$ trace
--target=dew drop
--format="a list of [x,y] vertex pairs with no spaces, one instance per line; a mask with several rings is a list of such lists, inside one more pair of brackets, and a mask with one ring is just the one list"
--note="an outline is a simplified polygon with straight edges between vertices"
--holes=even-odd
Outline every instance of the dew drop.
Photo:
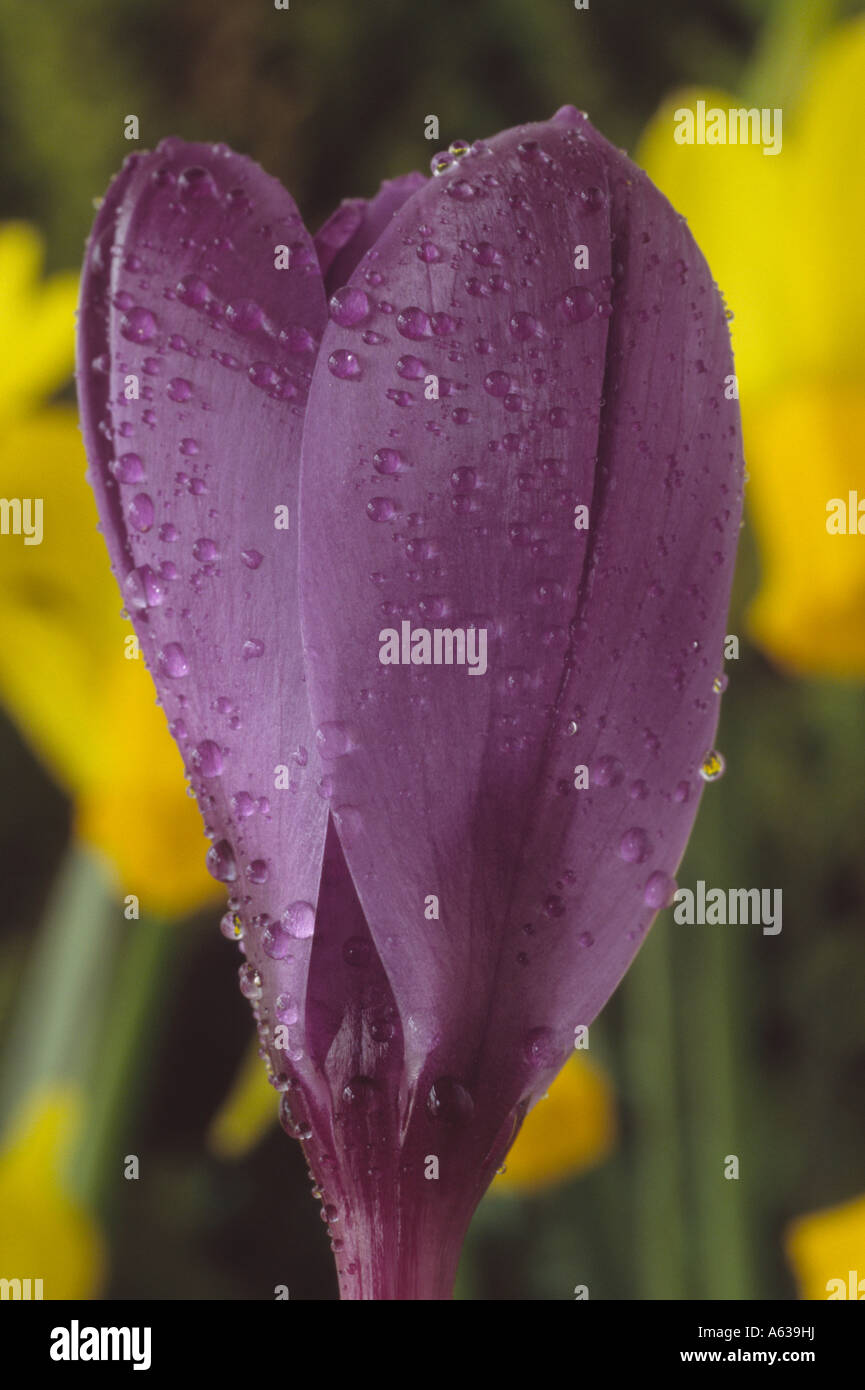
[[639,827],[632,827],[625,832],[621,839],[618,852],[621,859],[627,863],[643,863],[649,857],[650,849],[650,843],[649,838],[645,830]]
[[291,996],[286,993],[282,993],[276,997],[274,1008],[277,1021],[287,1025],[298,1022],[299,1013],[296,1005]]
[[165,592],[163,582],[148,564],[131,570],[124,583],[124,593],[127,601],[132,608],[139,611],[160,606],[164,600]]
[[403,471],[406,466],[405,459],[401,452],[395,449],[386,447],[375,452],[373,459],[373,464],[377,472],[385,476],[389,476]]
[[560,1053],[555,1040],[555,1036],[551,1029],[544,1027],[540,1027],[532,1030],[526,1035],[523,1046],[524,1057],[534,1067],[539,1070],[555,1066],[560,1061]]
[[568,290],[561,299],[560,304],[564,317],[569,321],[575,323],[583,322],[589,319],[595,311],[595,303],[594,296],[587,287],[575,287]]
[[320,724],[315,733],[316,745],[322,758],[331,759],[342,757],[351,751],[354,746],[348,729],[345,724],[340,721],[330,721]]
[[192,394],[193,389],[191,383],[186,379],[178,377],[173,379],[168,383],[167,392],[168,396],[175,402],[181,403],[189,400]]
[[385,497],[373,497],[367,504],[366,510],[369,518],[375,522],[383,522],[391,520],[397,514],[397,507],[393,499]]
[[159,652],[158,661],[160,673],[171,679],[178,679],[187,675],[189,670],[188,662],[183,647],[178,643],[172,642],[167,644]]
[[249,1000],[259,1000],[262,995],[262,982],[260,972],[250,963],[244,963],[239,970],[239,980],[241,993]]
[[313,935],[315,920],[315,910],[309,902],[299,901],[290,905],[282,915],[281,924],[290,936],[299,939],[306,939]]
[[418,380],[424,377],[426,373],[425,365],[418,357],[408,354],[399,358],[396,364],[396,373],[405,380]]
[[656,871],[649,878],[645,884],[643,896],[644,903],[651,908],[658,910],[665,908],[671,904],[677,887],[676,882],[670,875],[663,871]]
[[336,291],[329,301],[329,312],[331,320],[341,327],[353,327],[369,318],[371,306],[368,294],[359,288],[346,286]]
[[228,911],[222,917],[220,921],[220,930],[223,936],[228,940],[234,942],[238,942],[242,940],[244,936],[244,929],[242,921],[239,915],[232,911]]
[[511,378],[506,372],[497,370],[489,373],[485,378],[483,384],[485,391],[494,398],[504,398],[509,394],[511,386]]
[[121,455],[118,459],[111,461],[110,470],[113,476],[122,484],[136,484],[141,482],[144,477],[143,461],[138,454],[132,452]]
[[259,858],[250,862],[246,870],[246,876],[249,882],[258,885],[262,885],[268,881],[269,873],[269,867],[267,861]]
[[222,840],[211,846],[206,855],[206,866],[211,875],[218,881],[230,883],[235,881],[237,876],[237,868],[234,853],[230,844],[227,840]]
[[425,1106],[431,1117],[440,1123],[451,1126],[464,1126],[471,1121],[474,1111],[474,1103],[468,1090],[455,1078],[446,1076],[437,1079],[430,1088]]
[[433,332],[430,316],[423,310],[416,306],[409,306],[399,313],[396,320],[397,331],[405,338],[418,341],[431,337]]
[[508,325],[511,335],[519,341],[527,341],[534,337],[541,337],[542,330],[539,321],[530,313],[523,311],[518,311],[511,315]]
[[140,532],[145,533],[151,529],[154,519],[154,506],[151,497],[145,493],[139,493],[130,502],[127,513],[131,525]]
[[713,782],[719,780],[725,771],[726,765],[723,755],[718,750],[712,750],[706,754],[700,767],[699,772],[702,779],[707,782]]
[[127,340],[136,343],[144,343],[152,341],[157,331],[157,322],[151,311],[141,307],[133,307],[123,316],[120,326],[120,333]]
[[[288,954],[294,939],[281,922],[267,925],[262,934],[262,946],[265,953],[272,959],[284,959]],[[296,1021],[297,1015],[296,1011],[294,1020],[284,1019],[280,1021],[287,1022]]]
[[592,784],[607,787],[614,787],[619,785],[624,777],[624,769],[621,763],[614,755],[603,755],[592,768],[591,779]]
[[330,354],[327,365],[329,370],[334,377],[341,380],[355,380],[362,376],[362,369],[356,355],[345,349],[338,349]]
[[223,770],[224,764],[222,751],[213,740],[205,739],[199,743],[193,751],[191,761],[194,768],[203,778],[212,778],[220,776]]

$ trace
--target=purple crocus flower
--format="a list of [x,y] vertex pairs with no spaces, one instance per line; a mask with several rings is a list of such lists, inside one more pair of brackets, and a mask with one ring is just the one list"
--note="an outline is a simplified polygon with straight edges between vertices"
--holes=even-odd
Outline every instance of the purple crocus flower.
[[722,300],[684,222],[643,174],[570,106],[552,118],[438,155],[430,180],[414,174],[341,206],[312,241],[289,194],[257,166],[223,147],[171,141],[129,158],[102,203],[87,252],[80,321],[79,389],[91,474],[114,567],[212,840],[207,863],[231,894],[224,928],[245,954],[240,972],[287,1129],[299,1137],[322,1198],[345,1298],[448,1298],[467,1223],[523,1120],[624,974],[656,912],[670,901],[716,727],[724,626],[741,513],[742,459],[738,408],[724,390],[733,368]]

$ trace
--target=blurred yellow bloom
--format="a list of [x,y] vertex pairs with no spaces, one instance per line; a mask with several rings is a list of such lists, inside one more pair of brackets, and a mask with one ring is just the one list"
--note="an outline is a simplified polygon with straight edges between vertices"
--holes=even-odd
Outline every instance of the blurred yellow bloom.
[[80,1097],[68,1087],[42,1091],[29,1099],[0,1150],[0,1278],[41,1280],[44,1299],[85,1299],[97,1296],[105,1268],[105,1253],[98,1227],[72,1196],[63,1172],[81,1110]]
[[276,1121],[278,1114],[278,1097],[268,1081],[264,1065],[258,1054],[259,1042],[255,1037],[245,1056],[230,1091],[213,1120],[208,1135],[209,1148],[220,1158],[233,1159],[242,1157],[257,1144]]
[[762,582],[748,615],[753,636],[779,664],[795,672],[854,677],[865,676],[865,537],[828,534],[826,503],[856,490],[865,501],[863,426],[865,419],[865,282],[861,266],[861,229],[865,215],[865,187],[861,178],[861,130],[865,121],[865,17],[838,28],[817,50],[797,110],[784,109],[783,148],[777,156],[764,155],[759,145],[680,145],[673,140],[674,112],[702,101],[725,110],[758,105],[719,91],[687,90],[672,97],[652,120],[636,158],[687,219],[736,317],[732,327],[750,477],[746,494],[762,557]]
[[[531,1110],[507,1159],[506,1171],[495,1178],[492,1191],[536,1192],[564,1181],[602,1162],[609,1155],[616,1137],[615,1108],[611,1089],[603,1071],[580,1055],[573,1056],[551,1086],[548,1097]],[[262,1138],[277,1118],[277,1101],[257,1053],[259,1043],[255,1040],[246,1054],[231,1091],[211,1124],[208,1141],[214,1153],[225,1159],[240,1158]]]
[[537,1192],[565,1181],[602,1162],[611,1152],[617,1134],[613,1094],[605,1073],[595,1064],[579,1054],[574,1054],[552,1084],[547,1097],[536,1104],[528,1114],[513,1147],[507,1156],[505,1171],[495,1178],[491,1192]]
[[39,277],[43,254],[40,239],[27,223],[13,222],[0,225],[0,392],[0,422],[26,415],[68,378],[72,359],[72,318],[77,296],[77,276],[69,272],[56,275],[43,282]]
[[796,1275],[802,1297],[811,1300],[825,1300],[831,1297],[865,1299],[865,1196],[861,1196],[845,1204],[800,1218],[791,1224],[785,1240],[788,1257]]
[[71,374],[76,286],[73,277],[56,277],[43,288],[33,283],[42,254],[35,232],[17,224],[0,232],[0,491],[5,498],[43,499],[42,544],[25,545],[23,535],[0,535],[0,698],[32,746],[75,803],[78,833],[112,865],[119,893],[138,895],[143,912],[175,916],[216,897],[219,890],[204,868],[205,841],[197,809],[184,792],[182,760],[171,739],[142,659],[127,659],[125,651],[133,629],[120,618],[121,601],[97,527],[96,505],[85,479],[85,458],[74,410],[61,406],[33,411],[38,394]]

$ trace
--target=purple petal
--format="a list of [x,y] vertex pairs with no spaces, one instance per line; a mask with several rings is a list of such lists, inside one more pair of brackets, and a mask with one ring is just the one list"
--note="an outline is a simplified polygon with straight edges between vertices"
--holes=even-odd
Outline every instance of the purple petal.
[[[422,174],[415,172],[382,183],[378,192],[371,200],[355,199],[344,200],[316,233],[315,244],[325,281],[325,288],[329,295],[347,283],[354,270],[369,249],[373,247],[396,213],[413,194],[428,181]],[[375,277],[375,268],[370,266],[370,273]]]
[[[723,634],[741,507],[742,458],[737,405],[723,396],[732,361],[721,300],[686,225],[640,171],[575,112],[503,133],[416,192],[373,248],[380,284],[374,302],[355,273],[325,333],[311,391],[303,446],[301,592],[313,711],[335,798],[355,808],[354,834],[342,846],[403,1021],[409,1108],[435,1110],[438,1081],[462,1088],[474,1110],[463,1143],[477,1157],[547,1084],[573,1044],[574,1027],[590,1022],[615,986],[668,893],[700,799],[699,768],[715,732]],[[380,634],[406,620],[415,628],[484,629],[490,669],[473,677],[466,667],[381,665]],[[344,351],[355,355],[365,383],[361,396],[323,364]],[[589,788],[575,789],[575,768],[589,768]],[[440,921],[424,914],[431,895],[440,902]],[[589,530],[574,526],[582,505],[589,508]],[[436,377],[440,399],[425,396]]]
[[308,384],[327,309],[314,248],[289,195],[250,161],[215,147],[170,140],[152,154],[132,156],[109,189],[91,236],[82,288],[78,370],[82,419],[92,475],[112,562],[213,844],[207,862],[231,893],[227,933],[245,931],[242,987],[262,1020],[273,1017],[278,995],[296,999],[301,1031],[327,815],[317,773],[300,652],[296,589],[299,444]]

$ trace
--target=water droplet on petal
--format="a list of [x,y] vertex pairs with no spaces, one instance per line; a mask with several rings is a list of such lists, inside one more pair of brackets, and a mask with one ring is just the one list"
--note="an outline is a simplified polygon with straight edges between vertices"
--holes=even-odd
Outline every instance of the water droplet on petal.
[[362,375],[362,369],[356,355],[345,349],[338,349],[331,353],[328,359],[328,368],[332,375],[341,380],[356,380]]
[[164,602],[165,591],[163,583],[149,565],[144,565],[131,570],[124,583],[124,593],[127,601],[131,607],[138,611],[160,606]]
[[262,981],[258,970],[250,963],[244,963],[239,969],[239,979],[241,993],[250,1000],[257,1000],[261,998],[262,992]]
[[642,863],[648,858],[651,848],[649,838],[645,830],[639,827],[633,827],[626,831],[621,840],[618,853],[621,859],[627,863]]
[[560,1059],[560,1049],[556,1046],[555,1036],[550,1028],[540,1027],[532,1030],[528,1033],[524,1041],[523,1050],[525,1058],[531,1065],[539,1070],[557,1065]]
[[299,901],[289,906],[283,914],[280,922],[291,937],[303,939],[313,936],[315,921],[315,910],[309,902]]
[[171,679],[178,679],[187,675],[189,670],[188,662],[183,648],[178,642],[167,643],[160,651],[158,657],[159,671],[165,676]]
[[365,291],[355,287],[346,286],[336,291],[329,301],[329,314],[333,322],[342,327],[352,327],[366,320],[369,316],[371,307],[369,298]]
[[385,522],[390,520],[397,514],[397,507],[393,499],[385,497],[373,497],[367,504],[366,510],[369,518],[375,522]]
[[276,997],[274,1008],[277,1021],[288,1025],[297,1022],[299,1015],[297,1007],[291,996],[284,992]]
[[233,850],[228,840],[222,840],[211,846],[206,855],[206,866],[211,875],[219,882],[234,882],[237,876],[237,867]]
[[111,461],[110,470],[113,476],[122,484],[136,484],[142,481],[144,477],[143,461],[138,454],[132,452],[121,455],[118,459]]
[[645,885],[643,896],[644,903],[651,908],[658,910],[665,908],[671,904],[677,887],[676,880],[664,871],[656,871],[650,876]]
[[315,732],[316,745],[322,758],[327,759],[339,758],[350,752],[354,746],[350,733],[346,725],[340,721],[323,722]]
[[145,343],[151,341],[155,336],[157,329],[157,322],[151,311],[141,307],[133,307],[123,316],[120,326],[120,333],[127,340],[136,343]]
[[[283,959],[288,955],[294,939],[281,922],[267,925],[262,934],[262,948],[271,959]],[[287,1022],[296,1020],[297,1014],[295,1009],[295,1020],[284,1019],[280,1021]]]
[[701,778],[707,782],[717,781],[724,773],[726,765],[723,755],[718,750],[712,750],[706,754],[699,770]]
[[139,493],[130,502],[127,513],[131,525],[140,532],[145,533],[151,529],[154,521],[154,506],[151,497],[145,493]]
[[445,1076],[437,1079],[430,1088],[426,1104],[427,1111],[434,1120],[450,1126],[464,1126],[471,1121],[474,1111],[474,1103],[468,1090],[455,1078]]
[[404,337],[411,340],[422,340],[432,336],[433,330],[430,316],[421,308],[414,306],[409,306],[401,311],[397,317],[396,326],[399,333]]
[[223,936],[228,940],[234,942],[238,942],[242,940],[244,936],[244,929],[242,921],[239,915],[232,911],[227,911],[220,920],[220,930]]
[[222,751],[213,740],[206,739],[199,743],[193,751],[191,759],[192,764],[202,777],[211,778],[220,776],[223,770],[224,762]]

